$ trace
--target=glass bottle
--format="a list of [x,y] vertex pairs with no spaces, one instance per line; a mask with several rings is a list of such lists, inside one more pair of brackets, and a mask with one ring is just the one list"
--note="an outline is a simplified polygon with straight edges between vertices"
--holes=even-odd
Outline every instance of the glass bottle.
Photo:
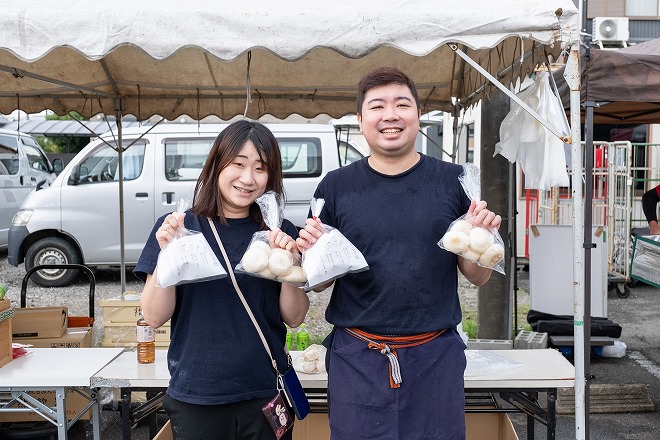
[[136,332],[137,334],[137,357],[138,363],[151,363],[155,362],[155,333],[152,327],[149,326],[141,315],[137,322]]

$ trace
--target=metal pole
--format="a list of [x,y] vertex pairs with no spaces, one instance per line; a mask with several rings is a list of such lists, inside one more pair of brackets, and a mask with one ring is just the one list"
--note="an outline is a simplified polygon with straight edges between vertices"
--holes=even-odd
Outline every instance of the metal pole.
[[585,200],[585,214],[584,235],[585,239],[584,248],[585,257],[584,312],[584,337],[585,341],[584,350],[585,380],[585,409],[586,413],[585,424],[585,439],[589,440],[589,394],[590,364],[591,346],[590,342],[591,332],[591,265],[592,255],[591,251],[594,246],[592,242],[592,205],[593,193],[592,182],[594,157],[593,138],[593,122],[594,102],[587,102],[586,107],[585,130],[585,181],[586,185]]
[[119,190],[119,221],[120,243],[120,269],[121,291],[120,296],[123,301],[126,288],[125,263],[124,223],[124,198],[123,185],[124,177],[123,170],[122,119],[122,103],[121,99],[116,99],[116,115],[117,137],[118,168]]
[[572,46],[564,73],[565,78],[570,89],[570,118],[572,137],[572,189],[573,211],[573,241],[574,257],[573,280],[574,312],[574,338],[575,388],[575,406],[576,440],[585,440],[585,427],[587,414],[585,410],[585,394],[584,353],[584,288],[584,251],[583,247],[584,237],[584,216],[582,194],[582,168],[583,170],[580,125],[580,61],[579,44],[577,43]]

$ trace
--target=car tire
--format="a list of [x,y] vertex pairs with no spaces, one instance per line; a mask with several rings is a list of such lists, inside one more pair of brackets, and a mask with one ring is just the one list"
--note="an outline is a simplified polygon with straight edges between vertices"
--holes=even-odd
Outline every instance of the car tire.
[[[27,272],[37,265],[50,264],[81,264],[81,258],[78,251],[68,242],[60,238],[53,237],[49,237],[40,240],[31,245],[26,253],[25,266]],[[77,278],[79,274],[79,270],[67,269],[45,269],[37,271],[31,276],[31,280],[36,284],[43,287],[63,287],[72,284]]]

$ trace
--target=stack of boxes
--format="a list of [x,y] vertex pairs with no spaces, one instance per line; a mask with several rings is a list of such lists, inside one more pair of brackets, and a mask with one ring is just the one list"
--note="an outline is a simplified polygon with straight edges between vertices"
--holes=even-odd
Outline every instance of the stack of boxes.
[[93,327],[68,327],[68,307],[34,307],[32,308],[16,308],[12,326],[13,343],[29,344],[37,348],[87,348],[93,346]]
[[[101,346],[106,347],[130,347],[136,345],[136,325],[141,313],[139,295],[128,293],[122,298],[117,298],[101,301],[103,321],[103,337],[101,342]],[[156,348],[168,348],[170,340],[170,321],[167,321],[164,325],[154,330]]]

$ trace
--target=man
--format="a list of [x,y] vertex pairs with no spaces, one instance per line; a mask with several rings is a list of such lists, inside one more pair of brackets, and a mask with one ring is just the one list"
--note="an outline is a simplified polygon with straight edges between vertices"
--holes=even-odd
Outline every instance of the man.
[[309,218],[296,243],[304,250],[310,248],[323,233],[321,222],[338,229],[362,252],[369,266],[368,271],[346,275],[336,280],[325,317],[335,328],[324,345],[328,346],[328,389],[331,436],[333,440],[350,439],[465,439],[464,392],[465,346],[455,329],[462,319],[457,289],[457,267],[473,284],[482,285],[490,278],[491,271],[440,248],[437,243],[453,221],[467,213],[473,217],[473,224],[492,229],[498,229],[502,219],[488,210],[484,201],[470,201],[458,180],[463,166],[440,161],[416,152],[415,145],[421,112],[415,84],[403,72],[392,68],[379,68],[364,76],[358,86],[357,109],[358,124],[372,151],[369,157],[328,174],[318,186],[314,197],[326,200],[319,221]]
[[660,202],[660,185],[659,185],[644,193],[642,197],[642,205],[645,216],[649,225],[651,235],[660,235],[660,226],[658,225],[657,206],[658,202]]

